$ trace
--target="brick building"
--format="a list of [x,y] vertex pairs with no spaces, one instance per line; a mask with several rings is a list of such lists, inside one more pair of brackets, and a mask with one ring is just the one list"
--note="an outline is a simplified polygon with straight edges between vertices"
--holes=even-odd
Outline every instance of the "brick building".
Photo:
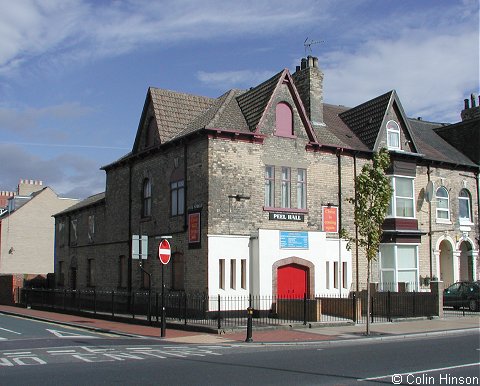
[[[203,97],[149,87],[131,153],[103,168],[106,173],[106,190],[56,215],[56,253],[55,268],[57,285],[69,288],[138,289],[148,285],[147,278],[132,255],[146,254],[142,267],[152,275],[152,289],[160,288],[160,265],[156,251],[161,235],[171,235],[172,259],[166,269],[166,287],[171,290],[199,291],[214,295],[276,294],[294,296],[322,294],[346,294],[351,290],[362,288],[366,280],[366,262],[362,252],[354,248],[349,252],[337,232],[343,227],[354,233],[353,208],[345,199],[355,196],[354,177],[380,148],[389,147],[392,161],[390,172],[394,191],[379,258],[374,267],[374,278],[384,288],[419,290],[425,278],[439,277],[447,283],[462,279],[478,279],[479,164],[474,152],[466,149],[472,135],[478,135],[480,118],[474,114],[462,114],[465,120],[455,125],[428,122],[406,117],[397,92],[391,91],[353,108],[323,103],[323,77],[316,57],[304,58],[293,75],[286,69],[250,90],[230,90],[218,98]],[[132,235],[147,236],[148,251],[137,251]],[[474,99],[466,110],[479,111]]]
[[59,197],[52,189],[43,185],[42,181],[30,180],[20,180],[16,191],[8,198],[6,208],[0,215],[0,303],[8,303],[12,301],[12,290],[17,287],[22,287],[24,283],[33,279],[42,279],[37,281],[42,282],[48,274],[54,272],[54,232],[55,222],[52,215],[73,205],[77,200]]

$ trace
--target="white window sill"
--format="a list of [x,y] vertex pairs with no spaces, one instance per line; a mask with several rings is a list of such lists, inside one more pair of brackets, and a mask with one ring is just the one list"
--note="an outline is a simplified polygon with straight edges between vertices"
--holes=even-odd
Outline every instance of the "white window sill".
[[438,224],[445,224],[450,225],[453,223],[449,220],[445,219],[438,219],[437,217],[436,222]]

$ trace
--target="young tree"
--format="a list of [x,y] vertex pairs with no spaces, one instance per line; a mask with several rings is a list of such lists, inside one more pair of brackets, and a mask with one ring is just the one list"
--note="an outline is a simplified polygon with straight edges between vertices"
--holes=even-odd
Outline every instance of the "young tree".
[[342,237],[348,241],[347,248],[351,249],[351,243],[356,243],[359,249],[364,249],[367,260],[367,315],[366,334],[370,335],[370,326],[371,302],[370,295],[371,263],[377,257],[382,235],[382,225],[385,219],[393,191],[391,185],[390,180],[386,175],[386,171],[390,164],[390,157],[387,149],[383,148],[377,153],[373,154],[373,163],[364,165],[361,172],[355,179],[356,197],[348,198],[347,201],[355,205],[354,216],[354,222],[358,230],[358,237],[353,237],[343,228],[341,232]]

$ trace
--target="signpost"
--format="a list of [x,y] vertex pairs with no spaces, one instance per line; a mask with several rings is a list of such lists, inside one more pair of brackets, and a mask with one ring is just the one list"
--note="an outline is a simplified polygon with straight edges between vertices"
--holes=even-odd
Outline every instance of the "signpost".
[[166,326],[165,303],[165,294],[164,287],[165,289],[164,280],[164,266],[169,263],[171,255],[171,249],[170,244],[166,238],[172,238],[167,236],[163,236],[158,248],[158,256],[160,261],[162,265],[161,272],[162,279],[161,288],[162,289],[161,294],[161,337],[165,337]]

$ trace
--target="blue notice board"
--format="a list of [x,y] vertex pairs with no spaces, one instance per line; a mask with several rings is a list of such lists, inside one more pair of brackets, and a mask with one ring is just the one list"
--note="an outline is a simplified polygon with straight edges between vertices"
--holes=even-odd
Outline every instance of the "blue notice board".
[[308,242],[308,232],[304,232],[280,231],[280,249],[309,249]]

